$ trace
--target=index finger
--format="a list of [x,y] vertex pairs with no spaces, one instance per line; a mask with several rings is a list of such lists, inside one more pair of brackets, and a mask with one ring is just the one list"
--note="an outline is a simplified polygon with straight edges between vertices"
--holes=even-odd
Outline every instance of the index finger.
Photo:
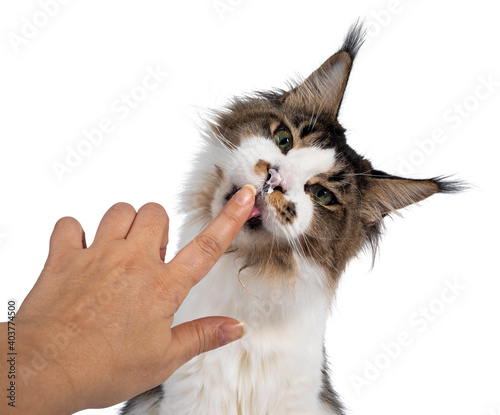
[[249,216],[255,201],[256,190],[252,185],[246,185],[233,196],[220,213],[203,231],[181,250],[177,254],[167,265],[173,273],[172,277],[182,288],[184,292],[178,294],[185,298],[190,289],[204,277],[221,257],[244,224]]

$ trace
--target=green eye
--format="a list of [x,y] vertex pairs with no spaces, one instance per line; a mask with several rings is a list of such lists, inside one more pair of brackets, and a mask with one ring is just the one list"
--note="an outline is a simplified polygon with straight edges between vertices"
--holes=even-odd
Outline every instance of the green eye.
[[280,128],[276,131],[275,132],[273,136],[275,142],[279,148],[283,153],[287,153],[293,146],[293,141],[292,137],[290,133],[286,128],[282,127],[283,128]]
[[325,206],[330,205],[337,203],[337,200],[334,194],[329,190],[319,184],[315,184],[309,187],[309,192],[314,200],[320,204]]

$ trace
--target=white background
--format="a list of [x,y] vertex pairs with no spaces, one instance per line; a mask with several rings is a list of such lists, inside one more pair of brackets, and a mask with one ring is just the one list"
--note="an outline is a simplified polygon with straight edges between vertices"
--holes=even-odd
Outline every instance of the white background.
[[[149,200],[164,204],[171,217],[171,258],[181,217],[175,212],[176,200],[193,154],[199,146],[197,123],[206,108],[220,108],[232,95],[274,87],[286,87],[285,80],[307,75],[338,49],[349,25],[359,16],[366,18],[371,35],[356,60],[340,115],[352,147],[372,160],[376,167],[398,175],[410,170],[415,179],[451,173],[473,185],[469,192],[457,195],[437,195],[387,222],[387,232],[373,270],[368,253],[353,261],[343,277],[326,336],[335,386],[353,415],[427,414],[488,415],[500,413],[500,368],[498,238],[498,178],[496,160],[499,148],[500,60],[498,44],[500,33],[498,2],[491,0],[460,2],[448,0],[312,1],[221,0],[229,9],[216,11],[213,1],[69,1],[45,20],[39,1],[2,2],[0,9],[0,118],[0,177],[1,183],[0,236],[0,320],[10,297],[21,302],[36,280],[45,261],[50,233],[56,220],[69,214],[82,222],[89,244],[104,212],[117,201],[126,201],[138,208]],[[84,140],[83,130],[97,129],[102,119],[110,119],[115,128],[60,181],[53,169],[53,162],[65,163],[68,147],[74,149]],[[141,84],[149,66],[169,73],[123,120],[111,104]],[[43,27],[16,46],[28,21]],[[399,349],[393,345],[401,331],[408,334],[412,344]],[[429,305],[432,321],[426,327],[414,323]],[[448,283],[461,286],[455,296],[446,291],[447,305],[440,298]],[[435,130],[442,129],[447,137],[434,145],[429,143]],[[392,358],[384,354],[384,344],[393,346]],[[489,91],[481,85],[481,79],[494,81]],[[115,408],[84,413],[114,414]],[[361,388],[355,386],[354,377],[366,379]],[[418,148],[426,141],[427,155]]]

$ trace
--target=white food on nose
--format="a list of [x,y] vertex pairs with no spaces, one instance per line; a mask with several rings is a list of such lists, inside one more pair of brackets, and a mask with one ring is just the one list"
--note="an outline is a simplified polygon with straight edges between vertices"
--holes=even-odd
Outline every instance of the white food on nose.
[[276,187],[282,187],[283,191],[285,191],[285,181],[284,179],[276,169],[271,168],[269,171],[270,176],[271,176],[267,182],[265,183],[269,185],[269,187],[267,193],[269,194],[273,192]]

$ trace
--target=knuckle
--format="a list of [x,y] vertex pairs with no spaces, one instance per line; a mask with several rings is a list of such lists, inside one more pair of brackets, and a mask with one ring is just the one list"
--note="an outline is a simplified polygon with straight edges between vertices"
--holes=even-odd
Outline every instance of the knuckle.
[[209,341],[207,341],[208,336],[206,334],[203,325],[197,322],[194,326],[194,330],[196,335],[196,338],[198,338],[198,347],[196,351],[196,355],[198,355],[203,352],[208,350],[209,348]]
[[150,202],[141,207],[140,214],[147,218],[147,221],[150,225],[153,233],[162,232],[169,224],[169,219],[166,210],[160,204],[156,203]]
[[220,244],[220,240],[216,236],[208,234],[202,234],[195,237],[194,241],[197,247],[198,247],[202,254],[211,258],[220,257],[218,256],[222,255]]
[[159,273],[156,278],[156,286],[162,300],[163,301],[167,301],[169,310],[172,309],[175,313],[181,305],[183,301],[182,289],[179,285],[171,282],[164,278],[164,276]]
[[55,229],[68,228],[75,227],[80,228],[81,226],[80,224],[75,218],[67,216],[68,217],[63,217],[58,220],[55,225]]
[[193,339],[192,343],[192,349],[189,353],[193,356],[196,356],[200,354],[208,351],[215,348],[217,343],[216,339],[215,330],[211,327],[205,325],[200,321],[193,320],[189,326],[189,337]]
[[[130,271],[134,270],[135,271],[143,269],[151,269],[151,265],[147,263],[143,255],[138,251],[132,247],[122,251],[114,250],[108,254],[117,263],[123,268]],[[103,257],[103,261],[106,261],[106,257]]]
[[158,217],[165,218],[168,220],[168,216],[166,211],[163,206],[157,203],[153,202],[150,202],[146,204],[140,209],[147,211],[149,215],[150,214]]
[[119,214],[128,215],[134,215],[137,213],[136,212],[135,208],[131,205],[127,203],[123,202],[119,202],[115,204],[109,209]]

